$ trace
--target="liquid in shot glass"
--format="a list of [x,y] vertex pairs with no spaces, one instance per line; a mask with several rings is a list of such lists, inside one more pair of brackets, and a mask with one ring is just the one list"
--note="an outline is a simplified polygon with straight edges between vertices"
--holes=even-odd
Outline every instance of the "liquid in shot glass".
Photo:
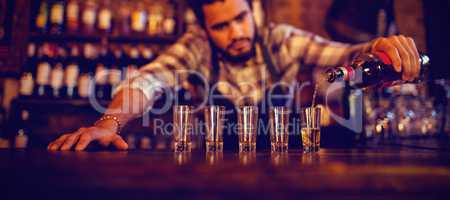
[[257,132],[258,114],[258,108],[255,106],[241,106],[238,110],[238,124],[239,148],[239,152],[255,152],[256,150],[256,136]]
[[193,129],[193,119],[192,106],[178,105],[174,107],[173,112],[173,126],[174,130],[173,134],[174,140],[174,151],[177,152],[190,152],[191,150],[192,145],[191,140],[191,136]]
[[270,116],[269,120],[270,124],[270,130],[271,150],[273,152],[287,152],[288,150],[289,122],[289,109],[285,107],[272,107],[270,110]]
[[204,112],[206,124],[206,151],[209,152],[222,152],[223,150],[223,129],[224,119],[225,107],[221,106],[210,106],[206,108],[205,108]]
[[309,107],[302,110],[302,115],[301,134],[303,150],[303,152],[307,153],[308,152],[318,152],[320,148],[320,128],[321,108],[319,107]]

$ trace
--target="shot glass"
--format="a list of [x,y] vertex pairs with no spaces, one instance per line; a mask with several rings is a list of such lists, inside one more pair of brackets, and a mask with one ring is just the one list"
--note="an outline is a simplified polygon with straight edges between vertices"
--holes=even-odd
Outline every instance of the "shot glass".
[[239,152],[255,152],[256,150],[256,136],[257,132],[258,114],[258,108],[255,106],[241,106],[238,110],[238,124],[239,148]]
[[209,152],[222,152],[223,150],[223,129],[224,119],[225,107],[221,106],[210,106],[206,108],[205,108],[204,112],[206,124],[206,151]]
[[307,153],[308,152],[318,152],[320,148],[320,128],[321,108],[319,107],[309,107],[302,110],[301,136],[302,140],[303,150],[303,152]]
[[174,151],[177,152],[190,152],[191,150],[192,145],[191,140],[191,136],[193,129],[193,119],[192,106],[178,105],[174,107],[173,112],[173,126],[174,130],[173,134],[174,144]]
[[289,125],[289,109],[285,107],[272,107],[270,110],[270,114],[269,118],[270,128],[271,152],[286,152],[288,151],[288,147]]

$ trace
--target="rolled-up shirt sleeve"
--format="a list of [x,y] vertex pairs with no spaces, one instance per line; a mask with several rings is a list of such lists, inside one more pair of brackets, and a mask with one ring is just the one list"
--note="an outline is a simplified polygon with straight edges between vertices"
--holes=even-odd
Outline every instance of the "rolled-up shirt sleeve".
[[180,39],[161,54],[152,62],[144,66],[139,69],[139,74],[135,77],[121,82],[114,92],[116,94],[125,88],[140,90],[148,100],[153,101],[161,95],[164,88],[174,87],[177,83],[177,75],[181,72],[196,72],[202,74],[205,78],[209,78],[208,70],[211,57],[211,53],[206,34],[199,26],[192,26]]
[[372,44],[372,41],[366,43],[358,44],[349,44],[331,41],[320,36],[294,27],[286,24],[280,24],[273,27],[269,37],[271,51],[276,57],[277,64],[281,71],[290,70],[285,67],[296,67],[292,63],[301,61],[303,64],[324,67],[331,67],[345,64],[349,62],[359,53],[369,51]]

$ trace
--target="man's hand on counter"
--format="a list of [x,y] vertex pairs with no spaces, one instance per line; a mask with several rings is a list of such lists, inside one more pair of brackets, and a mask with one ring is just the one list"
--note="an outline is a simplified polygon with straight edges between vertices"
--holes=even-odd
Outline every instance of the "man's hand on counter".
[[375,40],[372,45],[371,50],[373,52],[381,51],[386,53],[392,61],[395,70],[402,73],[402,79],[409,81],[413,80],[419,77],[420,71],[419,54],[417,48],[413,39],[402,35],[392,36],[385,38],[380,38]]
[[112,144],[116,149],[121,150],[125,150],[128,148],[128,144],[124,141],[122,137],[120,136],[112,129],[107,128],[103,126],[98,125],[94,126],[85,128],[81,128],[77,131],[73,133],[65,134],[61,136],[57,139],[48,145],[48,150],[56,151],[60,150],[65,151],[70,150],[74,147],[75,150],[80,151],[85,150],[89,143],[96,141],[101,145],[106,147]]

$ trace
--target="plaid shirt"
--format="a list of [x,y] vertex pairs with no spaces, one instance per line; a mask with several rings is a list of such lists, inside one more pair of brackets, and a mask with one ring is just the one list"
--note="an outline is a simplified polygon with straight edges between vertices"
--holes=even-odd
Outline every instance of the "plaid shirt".
[[[256,102],[262,99],[265,91],[275,83],[289,85],[296,83],[301,67],[312,66],[331,67],[348,63],[358,53],[368,51],[371,43],[352,45],[329,41],[321,37],[305,31],[297,29],[289,25],[279,24],[264,29],[262,35],[273,63],[280,76],[279,80],[275,80],[264,60],[261,46],[256,42],[255,55],[245,63],[235,64],[228,62],[219,56],[219,64],[220,68],[215,87],[225,96],[237,105],[237,99],[242,99],[243,96],[248,97]],[[184,71],[188,71],[196,73],[205,79],[205,84],[212,80],[212,50],[206,33],[200,26],[191,26],[187,32],[174,44],[152,62],[142,67],[138,76],[123,82],[116,90],[116,92],[125,87],[141,90],[148,100],[154,101],[160,96],[164,88],[172,88],[181,84],[186,77]]]

